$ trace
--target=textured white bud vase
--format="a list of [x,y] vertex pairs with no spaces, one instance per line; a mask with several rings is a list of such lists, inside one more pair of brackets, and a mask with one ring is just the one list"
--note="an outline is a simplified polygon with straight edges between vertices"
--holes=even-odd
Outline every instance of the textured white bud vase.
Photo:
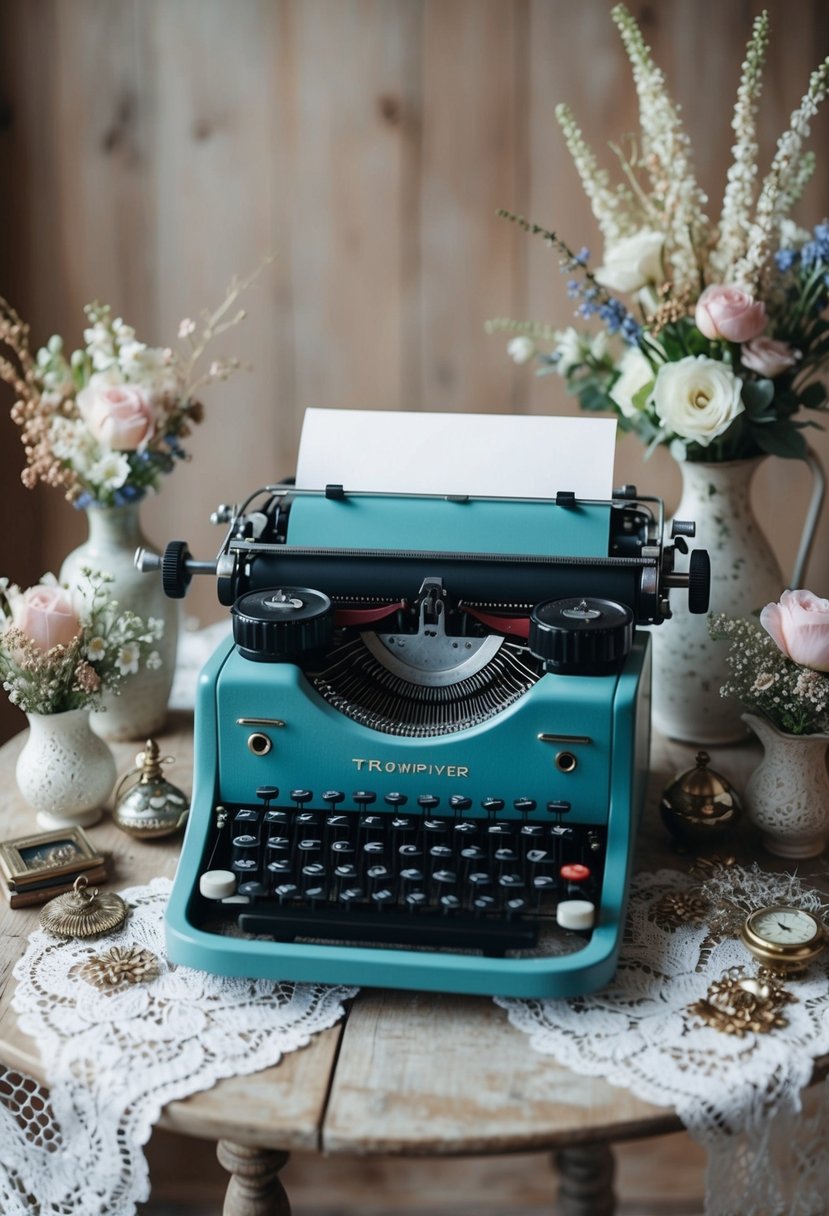
[[[799,587],[823,499],[824,477],[818,461],[811,452],[806,461],[813,477],[813,493],[792,577],[787,585],[772,550],[752,510],[750,496],[752,478],[765,457],[729,462],[711,463],[681,462],[682,496],[674,518],[696,523],[696,544],[709,552],[711,567],[710,613],[747,618],[766,604],[777,601],[786,586]],[[653,629],[653,726],[664,735],[698,745],[730,743],[747,737],[739,704],[731,698],[722,698],[718,692],[728,676],[726,643],[710,639],[707,616],[689,614],[686,596],[675,592],[671,596],[672,618]],[[802,476],[802,462],[788,461],[795,476]]]
[[178,603],[165,597],[158,574],[142,574],[134,568],[134,557],[137,547],[153,548],[141,531],[138,502],[121,507],[87,508],[90,538],[65,558],[59,580],[71,588],[83,585],[83,568],[106,572],[114,577],[109,592],[122,608],[133,611],[146,622],[152,619],[164,621],[164,634],[154,645],[162,664],[154,668],[143,667],[124,682],[119,695],[106,694],[103,699],[103,709],[92,714],[93,729],[104,738],[116,740],[131,739],[145,740],[160,731],[166,719],[168,701],[174,675],[178,632]]
[[761,830],[763,846],[771,853],[784,858],[799,859],[814,857],[823,852],[829,832],[829,768],[827,764],[827,748],[829,737],[825,735],[791,735],[782,732],[765,719],[746,713],[743,718],[764,745],[764,758],[747,782],[744,797],[745,808],[750,820]]
[[37,812],[37,823],[46,830],[74,826],[90,826],[101,818],[103,807],[111,793],[116,779],[116,765],[109,746],[91,730],[89,709],[76,709],[54,714],[27,713],[30,728],[29,735],[18,758],[16,769],[17,785],[22,795]]

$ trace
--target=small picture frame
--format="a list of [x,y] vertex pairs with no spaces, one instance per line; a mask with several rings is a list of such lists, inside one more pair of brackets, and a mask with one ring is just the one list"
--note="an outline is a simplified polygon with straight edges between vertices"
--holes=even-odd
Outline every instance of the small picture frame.
[[64,876],[78,874],[102,865],[106,859],[93,846],[81,827],[72,827],[18,838],[0,843],[0,870],[10,888],[21,890],[37,886],[52,885]]

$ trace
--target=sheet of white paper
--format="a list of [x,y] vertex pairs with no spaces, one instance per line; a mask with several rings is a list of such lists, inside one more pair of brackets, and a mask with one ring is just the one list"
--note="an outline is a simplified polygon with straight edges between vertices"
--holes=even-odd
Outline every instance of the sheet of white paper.
[[611,497],[616,425],[615,420],[547,416],[423,413],[354,410],[308,409],[305,415],[297,463],[296,486],[318,490],[334,483],[352,490],[507,497],[551,497],[558,491],[572,491],[580,498],[606,499]]

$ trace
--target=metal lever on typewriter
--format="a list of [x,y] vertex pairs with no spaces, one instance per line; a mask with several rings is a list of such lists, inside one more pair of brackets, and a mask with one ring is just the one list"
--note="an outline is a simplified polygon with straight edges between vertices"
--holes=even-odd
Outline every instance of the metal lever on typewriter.
[[710,559],[707,550],[695,549],[690,554],[688,571],[681,572],[674,569],[675,555],[677,551],[684,555],[689,553],[686,537],[695,537],[696,524],[690,521],[673,520],[671,527],[672,546],[666,546],[663,553],[663,582],[667,589],[675,588],[686,589],[688,594],[688,611],[693,614],[703,614],[708,611],[710,594]]

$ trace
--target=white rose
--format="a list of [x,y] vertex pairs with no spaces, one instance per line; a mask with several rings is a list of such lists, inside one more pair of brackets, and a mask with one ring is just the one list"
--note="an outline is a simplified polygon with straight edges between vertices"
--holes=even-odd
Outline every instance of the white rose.
[[570,370],[584,361],[584,351],[581,337],[574,327],[569,327],[565,330],[556,332],[554,346],[552,353],[556,361],[556,369],[562,376],[566,376]]
[[516,364],[524,364],[533,358],[536,350],[535,343],[530,337],[520,335],[515,337],[508,343],[507,352]]
[[662,280],[661,254],[664,243],[664,235],[656,231],[644,229],[632,236],[625,238],[606,248],[604,265],[595,271],[595,279],[609,290],[627,293],[637,291],[648,284]]
[[741,395],[741,381],[721,362],[702,356],[689,356],[679,361],[662,365],[658,371],[651,400],[657,415],[669,432],[705,447],[727,429],[735,417],[744,411]]
[[619,366],[619,376],[610,390],[609,395],[625,417],[632,417],[641,411],[633,401],[636,394],[653,382],[655,374],[651,364],[638,347],[629,347],[621,359]]

